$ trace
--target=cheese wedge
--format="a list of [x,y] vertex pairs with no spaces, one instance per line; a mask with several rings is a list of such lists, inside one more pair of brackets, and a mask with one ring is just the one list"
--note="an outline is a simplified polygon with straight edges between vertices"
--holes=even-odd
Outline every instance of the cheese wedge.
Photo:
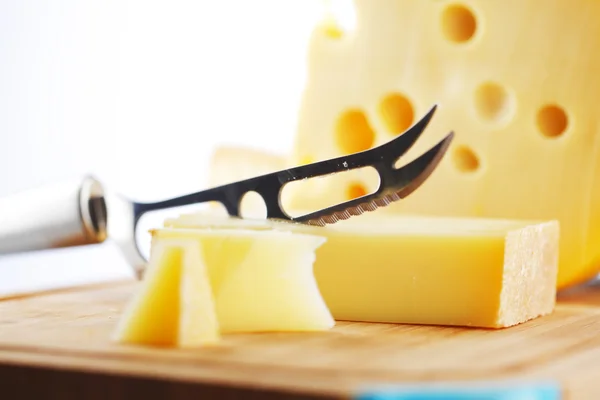
[[[435,103],[439,106],[430,126],[405,159],[410,159],[431,146],[451,130],[457,134],[448,154],[425,184],[405,200],[392,205],[382,212],[452,216],[475,216],[516,219],[559,220],[561,225],[560,263],[557,285],[562,288],[585,280],[600,271],[600,125],[598,116],[600,25],[600,2],[593,0],[543,2],[528,0],[499,3],[487,0],[451,1],[395,0],[390,1],[342,0],[352,12],[342,15],[332,11],[314,30],[309,43],[307,82],[303,92],[291,164],[297,164],[306,159],[319,160],[367,149],[385,142],[407,129]],[[327,182],[312,180],[294,189],[292,208],[314,210],[347,198],[346,188],[360,184],[369,193],[378,183],[365,173],[357,177],[337,175]],[[346,14],[351,14],[356,24],[345,29]],[[332,28],[331,15],[337,15],[339,26]]]
[[112,338],[120,342],[185,347],[194,347],[217,342],[221,334],[234,332],[295,331],[318,331],[330,329],[335,323],[317,287],[312,269],[315,257],[315,249],[324,243],[324,237],[269,230],[193,229],[165,229],[153,230],[151,260],[139,291],[128,306]]
[[195,229],[162,229],[155,232],[156,237],[195,239],[201,247],[215,301],[215,308],[221,333],[271,331],[317,331],[329,329],[334,325],[333,319],[320,293],[313,274],[313,266],[315,258],[315,250],[325,242],[324,238],[315,235],[267,230]]
[[559,223],[555,221],[537,222],[472,218],[456,218],[405,216],[384,216],[378,213],[370,213],[325,227],[315,227],[291,223],[265,221],[253,221],[216,217],[204,214],[188,214],[165,221],[165,226],[183,229],[222,229],[291,231],[323,236],[328,240],[316,250],[315,274],[320,291],[335,320],[451,325],[496,328],[508,327],[552,312],[555,304],[558,257]]
[[216,343],[220,337],[213,296],[206,266],[197,240],[177,237],[165,239],[153,236],[150,258],[141,286],[126,308],[112,336],[113,341],[125,343],[174,347],[193,347]]

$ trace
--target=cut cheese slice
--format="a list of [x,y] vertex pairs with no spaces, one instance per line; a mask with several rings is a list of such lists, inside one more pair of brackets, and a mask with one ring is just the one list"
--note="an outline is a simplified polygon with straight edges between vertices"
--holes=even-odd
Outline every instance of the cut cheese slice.
[[196,240],[202,250],[203,262],[207,269],[211,287],[214,295],[216,315],[222,333],[272,331],[317,331],[329,329],[334,325],[334,321],[320,293],[313,274],[313,266],[315,258],[315,250],[325,242],[324,238],[314,235],[268,230],[200,229],[161,229],[154,232],[156,238],[182,238]]
[[[299,114],[292,164],[307,158],[319,160],[367,149],[387,141],[404,131],[435,104],[439,106],[429,128],[406,156],[407,160],[423,152],[451,130],[457,133],[448,153],[431,177],[414,194],[380,212],[454,216],[475,216],[516,219],[559,220],[561,225],[560,261],[558,287],[565,287],[585,280],[600,271],[600,130],[597,101],[600,85],[598,49],[600,45],[600,1],[580,0],[575,8],[571,2],[546,2],[541,13],[539,0],[522,0],[511,5],[484,0],[471,0],[462,2],[403,0],[385,2],[344,0],[356,18],[355,30],[331,29],[331,14],[313,31],[308,50],[308,72]],[[350,178],[340,173],[327,182],[312,180],[296,187],[290,207],[314,210],[345,199],[346,188],[358,183],[369,189],[374,182],[368,175]]]
[[141,287],[126,309],[112,338],[117,342],[184,347],[195,347],[218,342],[221,333],[277,331],[318,331],[330,329],[335,323],[317,287],[312,269],[315,257],[315,249],[324,243],[324,237],[260,229],[256,230],[168,229],[153,230],[150,262]]
[[193,347],[217,342],[220,336],[211,287],[209,283],[208,274],[197,241],[188,239],[176,238],[166,240],[153,237],[149,263],[141,286],[126,308],[112,337],[116,342],[150,345]]
[[559,225],[557,221],[539,222],[469,218],[455,218],[404,216],[388,216],[377,213],[363,215],[322,228],[291,223],[264,221],[250,221],[231,218],[214,217],[204,214],[189,214],[165,221],[165,226],[189,229],[197,228],[290,231],[324,236],[328,240],[316,251],[315,274],[320,291],[335,319],[361,321],[453,325],[496,328],[511,326],[551,312],[555,306],[558,253]]

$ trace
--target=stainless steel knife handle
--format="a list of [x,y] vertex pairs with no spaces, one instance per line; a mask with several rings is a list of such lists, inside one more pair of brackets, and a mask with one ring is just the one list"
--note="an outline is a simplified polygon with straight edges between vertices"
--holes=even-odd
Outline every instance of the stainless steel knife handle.
[[0,198],[0,254],[4,254],[98,243],[104,241],[106,237],[106,212],[103,200],[104,195],[102,185],[91,176],[87,176],[80,180],[43,186]]

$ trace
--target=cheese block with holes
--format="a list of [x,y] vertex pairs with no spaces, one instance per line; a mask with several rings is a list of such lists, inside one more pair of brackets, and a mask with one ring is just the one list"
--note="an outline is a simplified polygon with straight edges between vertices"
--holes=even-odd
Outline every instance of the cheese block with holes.
[[217,343],[222,334],[235,332],[296,331],[326,331],[334,325],[334,321],[320,293],[313,274],[314,251],[326,241],[321,236],[261,229],[180,229],[162,228],[152,232],[152,244],[149,266],[136,295],[132,298],[113,335],[114,340],[123,343],[185,347],[195,347]]
[[[454,142],[438,168],[422,187],[406,199],[378,212],[385,213],[413,213],[443,216],[475,216],[520,219],[558,219],[561,224],[561,237],[558,287],[565,287],[592,277],[600,268],[600,116],[597,109],[600,96],[600,1],[580,0],[574,4],[564,1],[511,0],[500,4],[486,0],[431,1],[415,0],[347,1],[355,13],[355,26],[344,26],[347,15],[337,14],[337,27],[330,16],[314,29],[309,45],[307,82],[303,95],[293,153],[293,163],[329,158],[367,149],[387,141],[404,131],[436,104],[438,109],[428,129],[402,162],[408,161],[433,145],[451,130],[457,133]],[[378,188],[377,177],[336,175],[330,182],[309,181],[291,190],[293,208],[312,210]]]
[[[255,231],[291,232],[322,236],[327,239],[316,251],[314,273],[321,293],[334,318],[340,320],[471,326],[493,328],[508,327],[551,312],[555,303],[558,254],[559,225],[556,221],[538,222],[466,218],[387,216],[377,213],[371,213],[324,227],[317,227],[293,223],[227,218],[201,213],[193,213],[166,220],[165,226],[177,229],[211,229],[217,232],[224,229]],[[287,275],[289,288],[304,283],[296,277],[282,273],[282,277]],[[264,250],[263,261],[271,264],[276,250]],[[247,275],[245,279],[262,279]]]

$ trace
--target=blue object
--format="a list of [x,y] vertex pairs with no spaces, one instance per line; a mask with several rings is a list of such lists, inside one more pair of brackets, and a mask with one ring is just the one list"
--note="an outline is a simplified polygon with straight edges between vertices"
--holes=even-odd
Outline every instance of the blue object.
[[396,385],[378,386],[362,390],[353,399],[358,400],[558,400],[562,399],[560,386],[555,383],[549,383],[543,382],[539,383],[495,382],[484,384],[480,382],[471,382],[462,384],[454,383],[442,384]]

